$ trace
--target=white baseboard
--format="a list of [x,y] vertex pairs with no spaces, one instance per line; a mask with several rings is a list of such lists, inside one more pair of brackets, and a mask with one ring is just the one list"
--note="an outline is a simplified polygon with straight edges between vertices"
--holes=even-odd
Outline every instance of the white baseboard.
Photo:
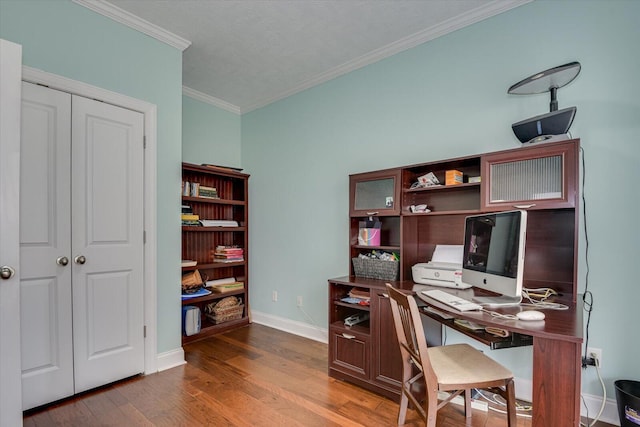
[[[590,419],[593,419],[598,413],[602,404],[602,396],[591,395],[582,393],[581,416],[587,416],[587,408]],[[605,405],[602,414],[599,418],[599,420],[616,426],[620,426],[617,403],[614,395],[613,398],[607,397]]]
[[[583,393],[581,397],[581,416],[589,416],[592,420],[598,413],[602,404],[602,396],[592,395]],[[608,397],[606,401],[605,406],[599,420],[616,426],[620,425],[615,397]],[[517,398],[530,402],[532,401],[532,382],[530,379],[514,378],[516,394]]]
[[311,325],[307,323],[296,321],[273,315],[253,310],[251,312],[252,323],[253,322],[260,324],[310,339],[324,343],[328,343],[328,330]]
[[158,354],[157,359],[157,364],[158,372],[186,364],[184,355],[184,351],[181,347],[179,348],[162,353]]

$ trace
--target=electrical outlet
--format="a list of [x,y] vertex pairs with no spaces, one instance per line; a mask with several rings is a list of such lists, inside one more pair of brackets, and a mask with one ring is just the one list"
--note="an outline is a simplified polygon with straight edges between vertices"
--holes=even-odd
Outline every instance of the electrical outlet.
[[297,296],[297,307],[302,307],[303,305],[303,297],[301,296]]
[[277,296],[277,291],[275,290],[273,291],[272,292],[272,300],[273,302],[277,302],[278,294]]
[[587,354],[586,355],[587,357],[591,357],[598,360],[598,364],[601,368],[602,366],[602,349],[589,347],[587,350]]

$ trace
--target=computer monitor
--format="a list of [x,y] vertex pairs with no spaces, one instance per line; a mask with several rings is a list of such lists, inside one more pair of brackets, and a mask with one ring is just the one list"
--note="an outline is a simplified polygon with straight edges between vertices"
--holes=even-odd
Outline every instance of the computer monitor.
[[481,304],[491,306],[499,306],[518,305],[522,300],[522,294],[527,211],[512,211],[483,214],[470,216],[465,219],[465,232],[463,252],[462,282],[479,289],[484,289],[500,295],[497,296],[474,296],[474,300]]

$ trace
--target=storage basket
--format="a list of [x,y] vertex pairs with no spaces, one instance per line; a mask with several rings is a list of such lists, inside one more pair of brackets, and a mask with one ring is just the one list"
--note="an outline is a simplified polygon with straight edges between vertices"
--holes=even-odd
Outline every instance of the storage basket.
[[354,269],[354,273],[356,276],[376,279],[394,281],[398,279],[399,265],[399,261],[389,261],[376,259],[356,258],[352,258]]
[[206,274],[204,279],[197,269],[192,272],[187,273],[183,274],[181,282],[182,290],[182,294],[191,294],[196,292],[203,287],[206,280]]
[[241,319],[243,315],[244,307],[241,299],[234,296],[230,296],[209,304],[205,308],[205,313],[208,319],[215,324],[219,324],[233,320]]

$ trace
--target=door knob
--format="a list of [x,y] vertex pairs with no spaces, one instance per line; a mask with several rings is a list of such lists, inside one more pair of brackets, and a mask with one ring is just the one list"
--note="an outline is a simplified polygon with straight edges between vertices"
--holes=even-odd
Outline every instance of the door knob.
[[85,264],[86,260],[86,259],[83,255],[79,255],[74,258],[74,262],[78,264]]
[[9,279],[15,274],[15,270],[12,268],[8,266],[4,266],[0,267],[0,278],[4,279],[5,280]]
[[69,261],[67,257],[63,256],[57,258],[56,262],[58,265],[65,266],[67,265]]

